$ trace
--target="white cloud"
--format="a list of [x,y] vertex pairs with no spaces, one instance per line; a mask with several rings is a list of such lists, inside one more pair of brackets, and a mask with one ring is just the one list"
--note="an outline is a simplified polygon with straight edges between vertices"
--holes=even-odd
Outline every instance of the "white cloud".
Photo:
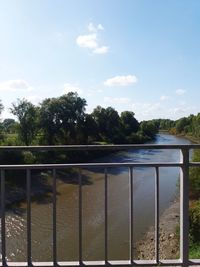
[[117,98],[109,97],[104,97],[104,102],[111,104],[128,104],[132,101],[128,98],[124,97],[115,97]]
[[87,35],[84,35],[78,36],[76,41],[79,46],[82,47],[88,48],[91,49],[96,49],[98,47],[97,38],[96,34],[91,34]]
[[104,85],[111,87],[114,86],[129,86],[129,85],[137,83],[138,80],[136,76],[132,75],[129,75],[125,76],[116,76],[112,78],[108,79],[104,82]]
[[0,91],[6,91],[15,92],[20,90],[21,91],[31,91],[32,89],[32,88],[28,83],[27,81],[18,79],[19,80],[13,80],[7,81],[0,83]]
[[100,30],[104,30],[104,27],[100,24],[98,24],[97,29]]
[[41,101],[42,103],[42,98],[40,96],[36,95],[32,95],[28,96],[25,98],[33,104],[36,105],[40,103]]
[[70,92],[77,92],[78,94],[82,94],[83,92],[83,90],[78,87],[78,86],[74,84],[73,84],[68,83],[64,84],[64,87],[63,94],[66,94]]
[[180,96],[186,93],[186,91],[182,89],[178,89],[175,91],[176,95],[178,95]]
[[101,24],[98,24],[96,27],[93,23],[89,23],[88,28],[89,34],[81,35],[80,35],[76,38],[76,42],[78,46],[85,48],[88,48],[92,53],[99,54],[105,54],[109,51],[109,47],[104,45],[101,45],[99,42],[99,31],[105,30]]
[[137,119],[140,120],[146,120],[160,118],[168,118],[169,116],[168,112],[166,111],[166,107],[162,104],[160,102],[150,103],[141,102],[137,102],[132,104],[132,109],[135,114]]
[[164,119],[170,118],[175,120],[185,116],[189,116],[190,114],[194,114],[198,112],[198,108],[194,106],[190,106],[186,104],[182,105],[184,104],[177,103],[173,106],[169,106],[168,104],[170,103],[166,102],[153,102],[149,103],[141,102],[137,102],[132,104],[132,109],[135,114],[137,119],[140,120],[146,120],[163,118]]
[[162,101],[164,101],[169,99],[169,96],[163,95],[160,97],[161,102]]
[[106,54],[108,52],[109,48],[108,46],[104,46],[100,47],[97,47],[94,51],[93,49],[93,53],[98,54]]
[[169,112],[173,118],[178,119],[185,116],[187,117],[188,116],[191,114],[199,113],[197,112],[199,111],[198,107],[194,106],[189,106],[185,104],[186,105],[182,104],[181,104],[177,107],[176,107],[169,109]]
[[99,23],[96,27],[93,23],[89,23],[88,28],[89,31],[92,32],[97,32],[99,30],[104,30],[104,27],[100,24]]
[[95,26],[94,27],[93,23],[89,23],[88,26],[88,30],[91,32],[96,32],[97,30]]

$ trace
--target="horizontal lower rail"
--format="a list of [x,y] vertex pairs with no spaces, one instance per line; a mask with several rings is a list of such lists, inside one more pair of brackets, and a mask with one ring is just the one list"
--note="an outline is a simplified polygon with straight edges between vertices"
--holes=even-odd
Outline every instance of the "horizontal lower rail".
[[[123,260],[119,260],[117,261],[106,261],[108,262],[102,261],[83,261],[80,265],[79,261],[70,261],[66,262],[62,261],[62,262],[57,261],[57,266],[65,267],[84,266],[96,267],[97,266],[104,266],[104,267],[108,266],[119,267],[124,266],[122,267],[139,266],[184,266],[182,262],[179,260],[160,260],[157,264],[155,260],[137,260],[130,262],[132,261],[127,260],[127,261]],[[41,267],[48,267],[55,266],[53,262],[32,262],[32,266]],[[24,267],[28,266],[27,262],[7,262],[7,266],[12,267]],[[189,260],[188,265],[193,265],[195,266],[200,265],[200,260]],[[1,267],[3,265],[1,264],[0,264]]]

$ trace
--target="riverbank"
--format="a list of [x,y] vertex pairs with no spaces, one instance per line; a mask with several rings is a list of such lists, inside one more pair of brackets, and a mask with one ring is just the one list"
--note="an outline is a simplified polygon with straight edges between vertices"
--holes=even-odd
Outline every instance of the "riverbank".
[[[163,213],[160,218],[159,241],[159,255],[160,259],[177,259],[179,256],[179,241],[176,234],[177,225],[179,224],[180,216],[180,203],[178,198],[176,198],[171,204]],[[148,231],[142,239],[138,243],[136,247],[136,250],[137,258],[143,260],[150,260],[155,259],[155,231],[154,227],[150,227]]]
[[197,138],[193,136],[189,135],[182,134],[179,134],[175,136],[182,137],[183,137],[196,144],[199,144],[200,142],[200,140]]

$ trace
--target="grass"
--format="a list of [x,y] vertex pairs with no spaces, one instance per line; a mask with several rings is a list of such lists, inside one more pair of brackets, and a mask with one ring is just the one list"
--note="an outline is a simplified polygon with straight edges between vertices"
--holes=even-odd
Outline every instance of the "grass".
[[192,259],[199,259],[200,257],[200,243],[195,243],[191,245],[190,244],[189,253],[189,257]]

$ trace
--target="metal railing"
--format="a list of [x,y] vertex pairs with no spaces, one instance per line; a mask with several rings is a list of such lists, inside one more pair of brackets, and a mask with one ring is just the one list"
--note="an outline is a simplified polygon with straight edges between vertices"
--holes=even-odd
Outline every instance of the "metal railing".
[[[0,151],[42,151],[73,150],[77,151],[82,150],[111,150],[115,151],[119,150],[154,149],[163,149],[180,150],[181,154],[180,162],[144,162],[140,163],[136,162],[122,163],[96,163],[52,164],[15,165],[0,165],[1,185],[1,249],[2,259],[1,266],[71,266],[136,266],[168,266],[172,265],[181,266],[200,265],[200,259],[189,259],[189,224],[188,220],[189,204],[189,167],[200,167],[200,162],[190,162],[189,153],[191,149],[200,149],[200,145],[99,145],[91,146],[84,145],[80,146],[57,146],[7,147],[0,147]],[[73,168],[75,167],[79,169],[84,168],[89,168],[102,167],[104,170],[104,190],[105,194],[104,201],[105,228],[104,241],[105,258],[100,261],[84,261],[82,252],[83,248],[82,213],[82,176],[80,170],[78,183],[79,189],[79,221],[78,225],[79,245],[79,257],[76,262],[59,262],[57,256],[57,229],[56,210],[57,206],[56,199],[56,190],[57,170],[65,168]],[[155,260],[135,260],[133,253],[134,247],[133,224],[134,215],[133,204],[133,170],[137,167],[151,167],[155,168]],[[53,218],[53,262],[32,262],[31,211],[31,171],[37,169],[43,170],[47,169],[53,171],[53,206],[52,210]],[[108,256],[108,176],[107,172],[109,168],[115,168],[118,167],[125,167],[129,169],[130,214],[129,227],[130,227],[129,240],[130,257],[129,260],[109,261]],[[6,252],[6,220],[5,195],[5,172],[8,170],[26,170],[26,176],[27,210],[27,262],[8,262]],[[161,260],[159,250],[160,246],[159,233],[159,173],[161,167],[180,167],[180,259],[172,260]]]

